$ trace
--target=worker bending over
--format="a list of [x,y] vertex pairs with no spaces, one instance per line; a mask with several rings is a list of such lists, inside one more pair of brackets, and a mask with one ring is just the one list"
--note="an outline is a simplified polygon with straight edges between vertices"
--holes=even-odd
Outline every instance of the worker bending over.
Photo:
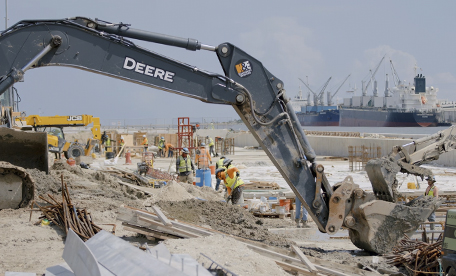
[[209,139],[209,145],[208,143],[209,149],[210,156],[211,155],[213,155],[213,157],[216,157],[217,155],[214,150],[214,143],[213,139],[208,136],[205,138]]
[[205,146],[205,143],[201,143],[199,150],[200,151],[196,154],[195,161],[196,159],[198,169],[205,169],[209,168],[209,161],[211,165],[212,163],[211,157]]
[[166,143],[165,146],[165,153],[168,152],[168,157],[173,157],[174,151],[174,145],[173,145],[170,143]]
[[159,149],[158,153],[159,157],[165,157],[165,155],[164,150],[166,142],[165,143],[165,138],[162,136],[158,143],[158,151]]
[[[216,163],[216,170],[220,168],[226,169],[227,168],[223,166],[223,163],[225,159],[225,156],[222,156]],[[215,190],[218,191],[219,189],[220,184],[221,180],[221,179],[216,176],[216,185]]]
[[217,177],[224,181],[224,183],[227,189],[227,203],[231,200],[233,205],[237,204],[242,195],[244,187],[244,183],[240,176],[240,171],[235,167],[233,166],[228,169],[221,168],[217,169],[216,173],[216,177]]
[[142,145],[144,145],[144,152],[147,152],[148,146],[148,140],[146,136],[147,135],[143,135],[143,140],[141,144]]
[[183,148],[182,153],[176,160],[176,173],[178,173],[179,182],[183,182],[186,183],[193,184],[193,174],[195,170],[194,165],[189,155],[188,156],[189,152],[188,148]]

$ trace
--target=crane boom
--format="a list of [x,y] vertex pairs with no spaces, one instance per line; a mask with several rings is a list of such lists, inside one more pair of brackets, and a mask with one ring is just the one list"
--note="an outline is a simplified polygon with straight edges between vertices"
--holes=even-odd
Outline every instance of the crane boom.
[[376,68],[372,74],[372,72],[370,69],[371,76],[368,82],[363,88],[363,92],[367,91],[367,89],[371,83],[375,76],[379,68],[385,57],[384,55],[381,60],[376,67]]
[[392,60],[390,58],[390,65],[393,76],[393,81],[394,79],[395,86],[399,86],[401,82],[399,77],[397,73],[393,64]]

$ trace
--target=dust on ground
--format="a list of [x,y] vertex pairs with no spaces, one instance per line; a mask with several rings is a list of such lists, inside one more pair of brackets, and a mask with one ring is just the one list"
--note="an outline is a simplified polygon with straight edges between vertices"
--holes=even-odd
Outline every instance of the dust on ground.
[[189,239],[180,239],[166,240],[164,243],[172,254],[187,254],[191,256],[200,263],[211,263],[211,261],[202,255],[204,254],[225,268],[238,275],[289,275],[274,262],[255,252],[249,249],[245,244],[225,235],[214,235],[212,236]]
[[224,202],[189,199],[175,202],[163,201],[156,203],[168,217],[182,221],[200,225],[207,225],[216,230],[225,233],[256,241],[260,241],[269,245],[273,245],[285,247],[289,246],[290,242],[282,236],[270,233],[264,225],[263,220],[254,216],[243,208],[237,205],[232,205]]

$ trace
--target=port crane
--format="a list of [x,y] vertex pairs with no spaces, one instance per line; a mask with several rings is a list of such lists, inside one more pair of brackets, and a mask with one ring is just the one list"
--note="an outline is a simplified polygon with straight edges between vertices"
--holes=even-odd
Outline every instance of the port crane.
[[367,89],[371,83],[374,78],[375,80],[375,76],[377,72],[385,57],[384,55],[383,57],[376,67],[376,68],[372,74],[372,70],[369,70],[371,76],[367,84],[364,87],[364,82],[363,80],[362,89],[362,95],[365,96],[367,95]]
[[315,106],[320,105],[324,105],[323,96],[324,96],[324,92],[332,77],[330,77],[323,86],[323,87],[318,94],[313,91],[309,86],[308,84],[303,81],[303,80],[299,78],[299,79],[309,90],[309,91],[313,93],[314,99],[314,104]]
[[352,74],[349,74],[338,88],[334,93],[331,97],[331,95],[332,94],[328,93],[328,99],[327,97],[328,106],[331,106],[333,104],[332,100],[336,94],[337,94],[340,89],[351,75]]

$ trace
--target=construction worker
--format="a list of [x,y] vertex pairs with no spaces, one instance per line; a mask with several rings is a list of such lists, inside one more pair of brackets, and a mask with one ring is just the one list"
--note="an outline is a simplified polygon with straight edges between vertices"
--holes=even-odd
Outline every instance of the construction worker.
[[[434,197],[437,199],[438,199],[438,189],[435,185],[435,183],[436,181],[434,176],[429,175],[426,179],[428,183],[428,187],[427,187],[425,192],[425,196],[429,196]],[[428,219],[429,222],[435,222],[435,218],[436,218],[435,212],[432,212]],[[430,230],[434,230],[434,224],[431,224],[430,226]]]
[[[227,168],[223,166],[223,163],[225,159],[225,156],[222,156],[216,163],[216,170],[220,168],[222,168],[226,169]],[[218,191],[219,189],[220,184],[221,180],[221,179],[216,176],[216,185],[215,190]]]
[[143,135],[143,140],[141,144],[142,145],[144,145],[144,152],[147,152],[148,146],[148,140],[146,136],[147,135]]
[[107,147],[106,146],[107,142],[109,139],[108,135],[107,135],[106,131],[104,131],[101,137],[102,146],[103,144],[105,147],[105,151],[107,151]]
[[124,138],[122,135],[120,138],[119,144],[120,148],[119,147],[119,152],[121,155],[119,156],[123,156],[123,148],[125,144]]
[[165,153],[168,152],[168,157],[173,157],[174,147],[171,143],[166,143],[165,146]]
[[196,154],[195,161],[196,159],[198,169],[205,169],[209,168],[209,166],[208,162],[209,160],[211,165],[212,163],[211,157],[205,146],[205,143],[201,143],[199,150],[200,151]]
[[158,153],[159,157],[165,157],[165,153],[164,150],[166,142],[165,143],[165,138],[162,136],[158,143],[158,149],[159,149]]
[[208,143],[209,148],[209,152],[212,156],[213,154],[213,157],[216,157],[216,154],[214,150],[214,142],[212,138],[208,136],[206,137],[209,141],[209,145]]
[[[310,228],[310,226],[308,224],[308,214],[307,210],[303,207],[301,202],[298,197],[295,198],[296,208],[295,221],[297,224],[297,228]],[[301,216],[301,208],[302,210],[302,219]],[[299,224],[302,223],[302,225]]]
[[232,167],[234,166],[231,164],[233,160],[228,158],[226,158],[223,162],[223,166],[227,169],[231,168]]
[[236,167],[232,166],[232,167],[228,169],[220,168],[216,170],[216,177],[224,181],[225,187],[226,185],[227,191],[226,198],[227,202],[231,201],[233,205],[238,203],[239,200],[242,196],[244,185],[243,187],[244,182],[240,177],[240,172]]
[[193,173],[195,172],[194,165],[190,157],[191,156],[188,156],[189,152],[188,148],[183,148],[182,153],[176,160],[176,174],[177,172],[179,178],[179,182],[184,182],[191,184],[193,184]]

